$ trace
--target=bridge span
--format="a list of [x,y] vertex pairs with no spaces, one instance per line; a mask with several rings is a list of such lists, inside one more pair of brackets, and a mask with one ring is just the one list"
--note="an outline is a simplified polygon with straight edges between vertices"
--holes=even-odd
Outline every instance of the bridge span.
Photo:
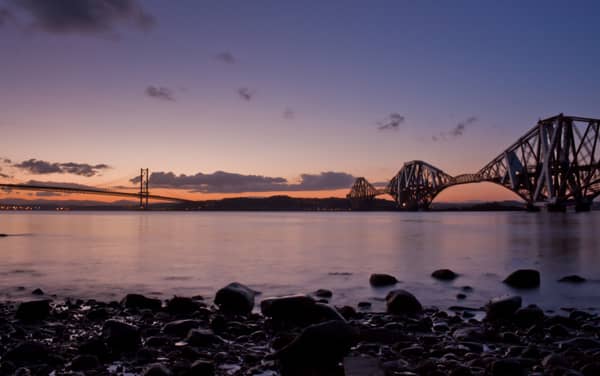
[[452,176],[440,169],[423,161],[417,160],[406,162],[396,175],[391,179],[385,188],[377,189],[364,178],[357,178],[347,196],[351,201],[353,208],[365,208],[377,195],[390,194],[400,210],[427,210],[435,197],[446,188],[457,185],[481,182],[491,182],[502,186],[514,192],[522,198],[530,209],[546,206],[550,210],[564,211],[568,205],[574,205],[576,210],[581,211],[589,210],[593,201],[600,193],[600,120],[597,119],[560,115],[540,121],[520,138],[477,172]]

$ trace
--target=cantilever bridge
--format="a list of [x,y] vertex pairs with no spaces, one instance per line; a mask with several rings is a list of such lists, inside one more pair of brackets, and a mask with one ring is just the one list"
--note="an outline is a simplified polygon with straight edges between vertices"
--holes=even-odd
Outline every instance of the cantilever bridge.
[[524,200],[529,208],[545,206],[550,210],[564,211],[568,205],[574,205],[577,211],[589,210],[592,202],[600,193],[600,120],[596,119],[560,115],[540,121],[519,139],[476,173],[452,176],[426,162],[417,160],[404,163],[400,170],[383,189],[377,189],[364,178],[357,178],[347,197],[351,200],[353,208],[366,208],[377,195],[388,194],[393,197],[400,210],[419,210],[428,209],[431,203],[440,192],[449,187],[462,184],[481,182],[491,182],[502,186],[514,192]]
[[149,204],[149,200],[169,201],[179,203],[194,203],[194,201],[181,198],[165,196],[155,195],[150,194],[149,189],[149,173],[148,169],[141,169],[139,191],[137,192],[127,192],[104,189],[96,188],[72,187],[68,187],[56,185],[49,185],[15,184],[0,183],[0,189],[53,192],[66,193],[74,193],[96,195],[114,196],[139,199],[140,208],[144,209],[148,209]]

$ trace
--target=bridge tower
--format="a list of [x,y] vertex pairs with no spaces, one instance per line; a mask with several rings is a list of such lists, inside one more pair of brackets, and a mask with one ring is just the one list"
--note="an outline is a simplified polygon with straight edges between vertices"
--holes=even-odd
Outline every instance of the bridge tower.
[[139,194],[140,204],[140,208],[146,210],[148,209],[149,189],[149,168],[142,168],[140,171],[140,189]]
[[368,210],[373,208],[374,203],[374,199],[376,195],[381,194],[378,190],[363,177],[356,178],[356,180],[347,196],[350,201],[351,206],[353,210]]

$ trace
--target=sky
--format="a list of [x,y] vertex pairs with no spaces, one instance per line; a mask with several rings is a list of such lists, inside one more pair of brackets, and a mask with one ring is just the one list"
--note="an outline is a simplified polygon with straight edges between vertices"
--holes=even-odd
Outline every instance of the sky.
[[[593,1],[487,1],[261,1],[57,0],[0,0],[0,158],[0,182],[65,182],[102,187],[130,187],[141,167],[151,169],[150,189],[198,199],[246,195],[345,196],[355,177],[363,176],[375,184],[389,181],[407,160],[424,160],[452,175],[477,172],[540,120],[561,113],[600,119],[600,100],[596,92],[600,79],[600,30],[597,25],[600,3]],[[447,201],[515,199],[517,195],[489,183],[450,188],[437,199]]]

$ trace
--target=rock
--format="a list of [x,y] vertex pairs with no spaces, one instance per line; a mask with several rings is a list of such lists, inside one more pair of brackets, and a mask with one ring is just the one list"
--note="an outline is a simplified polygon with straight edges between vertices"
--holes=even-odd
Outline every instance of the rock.
[[462,366],[458,366],[450,372],[449,376],[472,376],[472,372],[471,372],[470,368]]
[[387,313],[404,315],[403,314],[409,315],[413,315],[421,313],[423,308],[421,304],[416,297],[406,290],[398,289],[399,290],[394,290],[388,293],[386,297]]
[[498,359],[492,363],[491,372],[492,376],[526,376],[526,370],[517,359],[507,358],[509,359]]
[[283,370],[288,369],[310,368],[337,365],[345,356],[354,342],[356,334],[350,325],[343,321],[334,320],[309,326],[305,328],[297,338],[277,352],[270,356],[280,361]]
[[140,344],[141,340],[138,326],[131,325],[120,321],[111,319],[106,321],[102,329],[102,334],[109,348],[114,352],[118,353],[123,352],[134,351]]
[[358,308],[363,309],[367,309],[371,308],[372,304],[372,303],[364,301],[362,301],[358,303]]
[[203,360],[196,360],[191,366],[189,374],[191,376],[213,376],[215,373],[215,367],[213,361]]
[[31,294],[33,295],[37,295],[39,296],[44,295],[44,293],[42,289],[38,288],[34,289],[36,290],[33,290]]
[[49,356],[50,351],[48,347],[44,344],[37,342],[29,341],[20,343],[6,353],[5,358],[12,361],[20,363],[26,362],[33,363],[42,363],[47,361]]
[[277,297],[265,299],[261,302],[261,311],[264,316],[272,318],[273,322],[277,325],[284,325],[289,324],[303,326],[331,320],[345,320],[336,309],[327,304],[319,303],[309,296],[305,295],[291,295],[289,296]]
[[144,371],[140,374],[143,376],[171,376],[172,372],[165,366],[161,364],[153,364],[144,369]]
[[159,299],[149,298],[143,295],[139,294],[128,294],[121,300],[121,305],[127,308],[134,309],[149,309],[153,311],[157,311],[161,309],[162,303]]
[[595,338],[591,337],[576,337],[571,339],[563,341],[559,343],[559,349],[581,349],[592,350],[592,349],[596,350],[600,349],[600,341]]
[[369,281],[371,285],[371,286],[378,287],[388,286],[396,284],[399,281],[394,276],[386,274],[371,274]]
[[486,319],[491,321],[496,320],[507,319],[511,318],[516,311],[521,307],[522,303],[522,298],[519,296],[506,296],[492,299],[486,306],[487,316],[486,314]]
[[318,290],[314,292],[314,295],[320,298],[324,298],[328,299],[332,297],[333,294],[331,290],[323,289],[318,289]]
[[105,320],[109,317],[109,313],[107,309],[103,307],[94,307],[87,312],[86,317],[90,320],[94,321],[101,320]]
[[508,276],[503,282],[514,288],[535,288],[540,286],[540,274],[537,270],[529,269],[521,269],[515,271]]
[[456,297],[458,300],[462,300],[466,299],[467,296],[465,294],[461,293],[460,293],[456,295]]
[[254,306],[254,299],[257,294],[257,292],[242,284],[234,282],[217,291],[214,302],[222,311],[227,313],[247,315],[251,312]]
[[147,338],[146,338],[144,342],[145,346],[150,347],[154,347],[158,348],[166,346],[172,343],[172,339],[170,337],[164,336],[151,336]]
[[214,334],[213,330],[207,329],[193,329],[189,331],[189,332],[185,340],[189,345],[199,347],[203,347],[218,343],[222,343],[223,341],[221,338]]
[[74,371],[84,371],[94,369],[99,367],[100,363],[97,356],[92,355],[79,355],[74,358],[71,362],[71,369]]
[[458,274],[453,271],[449,269],[440,269],[435,271],[430,275],[434,278],[439,280],[448,281],[453,280],[458,277]]
[[49,316],[50,312],[50,300],[46,299],[40,300],[35,300],[23,302],[19,304],[16,314],[16,319],[27,321],[31,321],[42,320]]
[[168,323],[163,326],[162,331],[166,334],[178,337],[182,337],[187,335],[190,330],[197,328],[201,325],[201,322],[197,320],[185,319],[187,320],[179,320],[173,321]]
[[169,313],[174,314],[190,314],[196,312],[200,307],[197,301],[196,301],[191,298],[175,296],[167,302],[166,309]]
[[385,376],[385,373],[380,364],[378,360],[374,358],[361,356],[351,356],[344,358],[343,362],[345,375],[346,376]]
[[556,367],[564,368],[568,368],[569,367],[569,363],[565,358],[565,357],[559,354],[551,353],[542,359],[541,363],[544,368],[546,369],[550,369]]
[[597,362],[593,363],[587,364],[580,369],[581,373],[585,376],[595,376],[600,375],[600,363]]
[[559,279],[558,282],[575,283],[582,283],[587,281],[586,279],[578,275],[569,275]]
[[516,324],[522,327],[528,327],[537,323],[543,322],[545,318],[545,314],[541,308],[535,305],[530,305],[526,307],[521,308],[516,311],[513,319]]
[[87,340],[80,345],[78,349],[79,353],[82,354],[94,355],[101,359],[107,358],[109,352],[102,338],[97,337],[93,338]]

